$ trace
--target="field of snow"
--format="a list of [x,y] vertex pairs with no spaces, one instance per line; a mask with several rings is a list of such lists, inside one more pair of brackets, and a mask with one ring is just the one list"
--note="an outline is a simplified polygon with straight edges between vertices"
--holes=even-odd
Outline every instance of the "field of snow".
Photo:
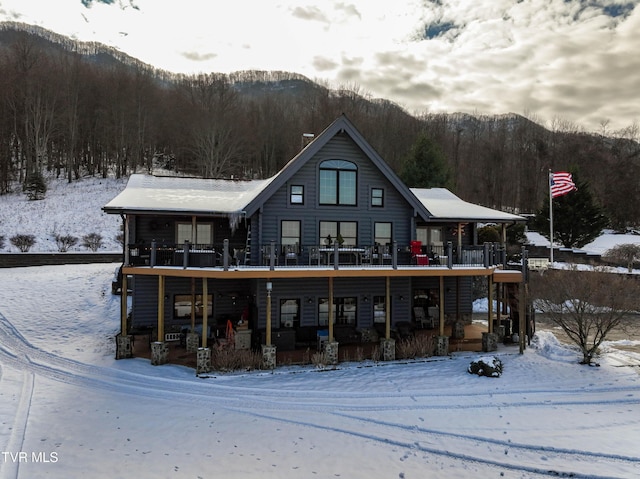
[[550,332],[541,332],[522,356],[513,347],[501,346],[496,354],[504,364],[504,374],[499,379],[468,375],[465,368],[479,355],[467,352],[423,361],[378,363],[345,363],[328,372],[310,367],[281,367],[272,372],[252,372],[196,377],[194,369],[173,365],[153,366],[145,359],[114,360],[113,337],[119,326],[119,297],[109,294],[113,264],[18,268],[0,272],[0,479],[27,478],[223,477],[368,478],[374,477],[417,478],[535,478],[540,477],[631,478],[640,476],[640,356],[611,349],[600,358],[601,367],[580,366],[576,351],[559,343]]
[[[322,371],[309,367],[280,367],[271,372],[257,371],[196,377],[194,369],[173,365],[153,366],[145,359],[114,360],[114,337],[119,327],[119,297],[109,293],[115,264],[0,269],[0,479],[74,478],[210,478],[444,478],[640,478],[640,355],[624,346],[637,346],[640,341],[622,339],[605,345],[597,367],[580,366],[578,351],[559,342],[551,331],[540,331],[522,356],[514,347],[500,345],[496,354],[505,366],[501,378],[474,377],[465,371],[479,353],[455,353],[448,357],[417,361],[342,363],[334,370]],[[106,239],[118,233],[120,218],[103,218],[99,209],[125,185],[123,181],[107,195],[92,180],[73,194],[49,187],[48,199],[28,211],[18,195],[0,198],[0,233],[7,238],[16,232],[36,234],[41,247],[51,231],[78,236],[98,230]],[[104,250],[119,250],[116,242]]]

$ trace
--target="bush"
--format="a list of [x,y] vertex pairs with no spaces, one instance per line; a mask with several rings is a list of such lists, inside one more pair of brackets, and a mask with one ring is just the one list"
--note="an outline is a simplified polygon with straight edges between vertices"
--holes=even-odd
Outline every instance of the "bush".
[[433,336],[429,335],[421,335],[415,336],[414,336],[400,340],[396,346],[396,357],[399,359],[409,359],[429,357],[433,355],[435,349],[435,345],[433,340]]
[[95,253],[102,245],[102,241],[103,239],[101,235],[97,233],[90,233],[82,237],[82,246],[85,247]]
[[18,234],[10,238],[11,244],[18,248],[22,252],[29,252],[30,248],[34,246],[36,242],[35,235]]
[[62,235],[56,234],[54,236],[59,252],[66,252],[72,247],[76,245],[79,239],[70,235]]
[[0,236],[0,249],[4,248],[5,237],[1,235]]
[[236,350],[230,347],[219,347],[212,350],[211,364],[213,369],[218,371],[227,372],[238,370],[254,370],[262,368],[262,354],[249,350]]

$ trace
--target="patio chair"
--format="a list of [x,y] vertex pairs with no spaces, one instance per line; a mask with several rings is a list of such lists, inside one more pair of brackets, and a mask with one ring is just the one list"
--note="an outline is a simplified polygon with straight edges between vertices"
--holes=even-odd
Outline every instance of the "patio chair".
[[297,244],[291,245],[290,243],[289,245],[285,245],[284,258],[284,260],[285,266],[289,264],[289,262],[295,262],[296,265],[298,265],[298,249]]
[[309,249],[309,265],[316,264],[320,267],[321,261],[321,255],[318,246],[311,246]]
[[434,321],[432,317],[428,316],[425,312],[423,307],[415,307],[413,308],[416,325],[423,329],[433,329],[435,325],[434,326]]

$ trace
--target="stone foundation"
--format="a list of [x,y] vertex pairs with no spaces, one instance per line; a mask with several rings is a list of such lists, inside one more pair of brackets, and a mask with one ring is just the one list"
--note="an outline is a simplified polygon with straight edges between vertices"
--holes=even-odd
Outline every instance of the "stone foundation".
[[464,328],[464,322],[460,321],[455,321],[452,326],[452,339],[464,339],[465,335]]
[[151,365],[160,365],[168,363],[168,345],[164,342],[160,342],[159,341],[151,343]]
[[187,333],[186,336],[186,348],[187,352],[193,353],[198,351],[200,342],[200,338],[198,334],[196,333]]
[[209,373],[211,370],[211,348],[197,348],[197,356],[196,375]]
[[497,349],[498,335],[494,333],[482,332],[482,351],[485,352],[496,351]]
[[383,361],[392,361],[396,359],[396,354],[395,339],[383,339],[380,343],[382,350],[382,357]]
[[436,340],[435,355],[438,356],[447,356],[449,352],[449,336],[436,336]]
[[118,334],[116,337],[116,360],[129,358],[133,358],[132,347],[132,336],[128,335],[122,335]]
[[276,345],[262,345],[262,357],[263,367],[266,369],[276,369]]
[[338,364],[339,343],[335,341],[327,341],[324,346],[324,351],[326,358],[327,365],[334,365]]

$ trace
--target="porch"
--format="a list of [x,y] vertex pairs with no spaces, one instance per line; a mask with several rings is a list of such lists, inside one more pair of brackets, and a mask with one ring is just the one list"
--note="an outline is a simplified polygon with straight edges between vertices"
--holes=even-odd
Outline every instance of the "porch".
[[[463,351],[479,353],[483,351],[482,339],[483,333],[487,333],[487,325],[475,321],[470,324],[464,325],[464,334],[462,338],[455,337],[452,325],[445,325],[443,334],[449,338],[449,354]],[[339,344],[339,362],[358,362],[367,360],[382,361],[380,357],[380,340],[375,341],[351,342],[344,344]],[[314,355],[319,352],[317,342],[313,342],[303,345],[299,344],[293,349],[276,350],[276,356],[277,366],[308,365],[314,364]],[[168,342],[168,364],[180,365],[196,369],[197,365],[197,353],[188,351],[183,341],[177,340]],[[151,344],[155,338],[152,331],[148,331],[147,333],[135,336],[132,346],[133,357],[152,359]],[[420,341],[434,341],[439,332],[437,329],[421,329],[416,324],[410,335]],[[214,340],[211,347],[213,355],[215,350],[224,346]],[[253,350],[256,357],[261,358],[261,352]],[[397,338],[397,348],[401,341],[409,338]],[[407,359],[398,356],[397,360]],[[216,372],[215,368],[212,373]]]

